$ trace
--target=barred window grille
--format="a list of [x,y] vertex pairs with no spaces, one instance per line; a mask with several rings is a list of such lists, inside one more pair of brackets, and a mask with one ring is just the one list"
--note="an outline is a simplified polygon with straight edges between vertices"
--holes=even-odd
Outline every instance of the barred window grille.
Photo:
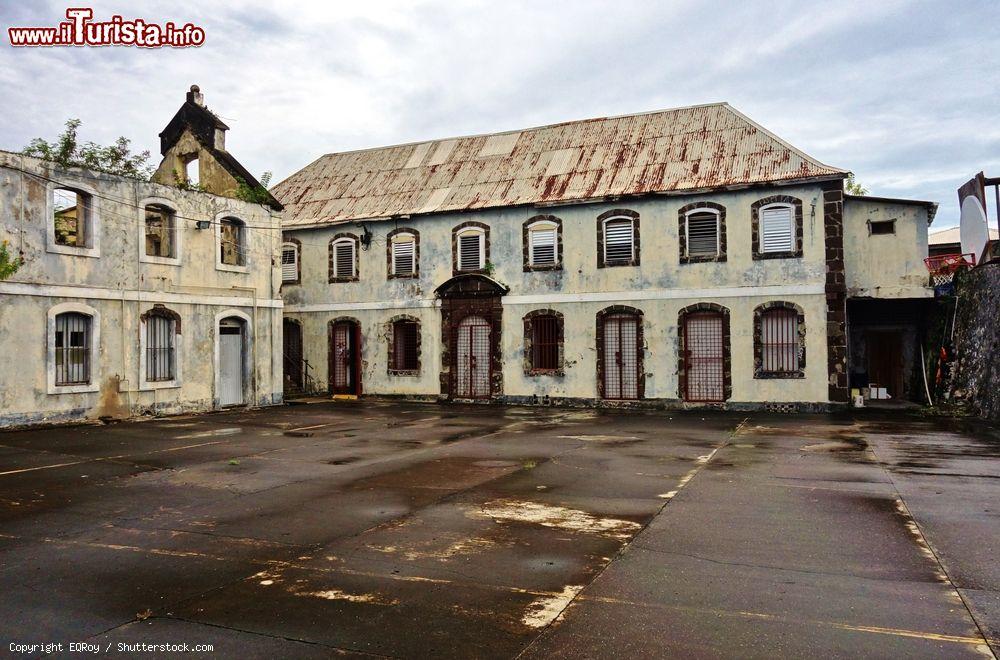
[[246,250],[245,243],[245,233],[242,221],[234,218],[224,218],[220,224],[220,262],[225,265],[244,266],[246,262],[245,255]]
[[91,329],[92,317],[80,313],[68,312],[55,316],[55,384],[59,386],[89,384],[91,380],[90,367]]
[[412,321],[396,321],[393,326],[393,370],[414,371],[419,369],[418,349],[419,333],[419,323]]
[[458,239],[459,263],[459,270],[480,270],[485,267],[483,251],[485,235],[481,232],[471,232],[459,235]]
[[298,280],[298,246],[293,243],[284,243],[282,247],[281,258],[281,262],[282,282],[293,282]]
[[392,256],[393,274],[398,275],[412,275],[415,271],[415,241],[412,235],[405,235],[394,239],[392,246]]
[[719,213],[700,211],[688,214],[686,226],[687,256],[716,256],[720,254],[719,225]]
[[634,260],[634,227],[632,219],[626,218],[624,219],[612,219],[605,222],[604,229],[604,254],[606,263],[627,262]]
[[799,371],[799,339],[798,316],[796,311],[789,309],[770,309],[761,314],[761,368],[763,372],[773,374],[793,373]]
[[170,381],[174,379],[176,355],[175,346],[175,320],[163,316],[151,315],[146,322],[146,380],[151,382]]
[[337,278],[353,278],[355,275],[355,242],[351,239],[342,239],[334,244],[334,276]]
[[760,240],[762,253],[783,252],[791,252],[794,248],[794,239],[793,210],[791,206],[785,205],[763,207],[760,211]]
[[174,216],[172,210],[162,205],[146,205],[145,210],[145,250],[147,256],[171,258],[175,257],[174,224]]
[[532,335],[531,356],[533,369],[540,370],[557,370],[559,366],[559,349],[560,319],[553,315],[535,316],[531,321]]
[[529,260],[531,266],[551,266],[556,264],[557,256],[557,227],[550,225],[543,225],[536,228],[529,229]]

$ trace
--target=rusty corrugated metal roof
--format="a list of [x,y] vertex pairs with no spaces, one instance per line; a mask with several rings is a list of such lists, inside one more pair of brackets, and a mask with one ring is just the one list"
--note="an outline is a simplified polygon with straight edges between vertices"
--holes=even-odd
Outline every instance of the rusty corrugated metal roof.
[[448,139],[325,155],[275,186],[272,191],[285,207],[284,226],[298,226],[426,213],[521,205],[581,201],[621,196],[700,190],[732,186],[846,175],[846,171],[825,165],[793,147],[723,102],[627,116],[576,121],[517,131]]

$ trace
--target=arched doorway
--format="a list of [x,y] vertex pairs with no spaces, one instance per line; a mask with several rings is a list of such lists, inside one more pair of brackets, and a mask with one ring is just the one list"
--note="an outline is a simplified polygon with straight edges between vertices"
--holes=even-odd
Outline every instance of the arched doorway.
[[329,360],[328,379],[330,392],[335,395],[359,396],[361,392],[361,340],[360,323],[354,319],[335,319],[329,323]]
[[220,407],[245,405],[247,401],[246,393],[250,383],[247,355],[250,341],[247,320],[238,315],[222,317],[217,323],[217,395]]
[[681,397],[687,402],[720,403],[729,399],[731,386],[729,335],[729,311],[725,307],[710,303],[700,303],[681,310],[678,321],[680,346],[679,367]]
[[302,329],[300,322],[286,317],[283,321],[283,353],[284,375],[283,385],[286,394],[294,394],[301,393],[304,388],[304,375]]
[[642,354],[643,348],[642,313],[638,310],[621,306],[616,306],[602,311],[598,315],[597,329],[599,389],[602,398],[612,400],[634,400],[643,398],[643,375]]
[[437,288],[435,293],[441,300],[442,328],[442,365],[440,385],[442,394],[453,400],[482,400],[500,396],[503,392],[501,350],[502,297],[509,290],[506,286],[484,275],[469,273],[455,276]]

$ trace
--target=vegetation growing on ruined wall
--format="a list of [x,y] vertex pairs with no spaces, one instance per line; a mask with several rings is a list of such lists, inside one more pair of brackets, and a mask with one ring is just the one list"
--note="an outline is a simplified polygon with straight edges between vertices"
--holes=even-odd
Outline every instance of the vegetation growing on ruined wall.
[[12,257],[9,250],[9,245],[6,240],[0,243],[0,280],[5,280],[15,273],[23,263],[22,257]]
[[250,186],[244,179],[239,179],[239,185],[235,193],[236,198],[247,202],[261,204],[266,204],[270,202],[271,198],[267,188],[272,177],[272,172],[266,171],[260,178],[260,185],[255,187]]
[[26,155],[53,162],[63,167],[80,167],[145,181],[149,181],[154,168],[149,164],[150,154],[148,150],[132,154],[130,140],[124,137],[120,137],[107,147],[91,142],[79,142],[78,130],[82,122],[78,119],[69,119],[65,124],[65,129],[54,142],[49,142],[42,138],[35,138],[21,152]]

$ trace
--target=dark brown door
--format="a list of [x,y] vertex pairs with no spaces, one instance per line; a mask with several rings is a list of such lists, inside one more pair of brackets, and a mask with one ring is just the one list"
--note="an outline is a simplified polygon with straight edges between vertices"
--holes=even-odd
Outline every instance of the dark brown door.
[[286,390],[301,390],[303,386],[303,353],[301,324],[289,319],[283,319],[283,326],[284,381]]
[[490,377],[492,356],[491,347],[491,324],[486,318],[473,315],[465,318],[456,326],[454,342],[454,356],[452,386],[452,398],[481,399],[490,397],[491,381]]
[[903,398],[902,342],[902,334],[898,331],[869,331],[867,337],[867,344],[869,384],[886,388],[889,395],[894,399]]
[[631,314],[610,314],[603,321],[603,398],[617,400],[632,400],[638,398],[639,367],[638,318]]
[[686,382],[685,400],[695,402],[720,402],[724,400],[724,355],[723,316],[716,312],[695,312],[687,315],[685,319],[683,355],[684,355]]
[[333,324],[330,335],[329,360],[329,377],[330,391],[334,394],[359,395],[361,391],[360,384],[360,328],[355,322],[345,321]]

